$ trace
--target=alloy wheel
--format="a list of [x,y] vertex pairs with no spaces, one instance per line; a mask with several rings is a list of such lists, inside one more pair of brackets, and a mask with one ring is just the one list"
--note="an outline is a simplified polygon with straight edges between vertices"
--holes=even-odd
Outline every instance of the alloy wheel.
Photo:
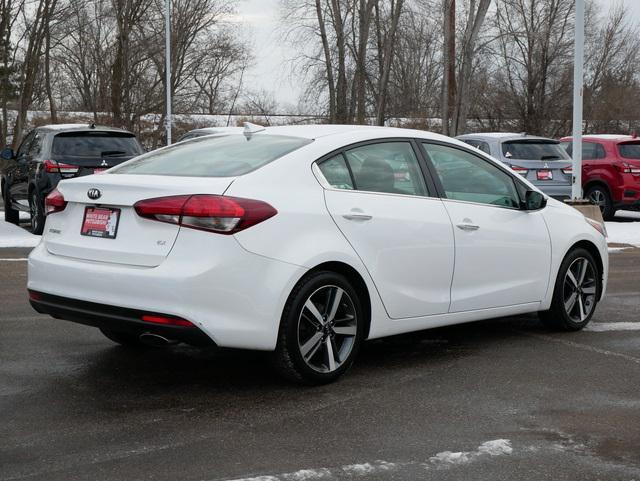
[[358,328],[358,320],[354,304],[351,298],[341,287],[329,285],[318,289],[311,294],[304,304],[299,317],[297,333],[298,341],[298,348],[304,362],[312,369],[318,372],[327,373],[333,372],[340,368],[347,360],[354,347]]
[[592,264],[587,258],[579,257],[572,262],[565,275],[563,290],[563,299],[565,311],[567,315],[573,322],[580,323],[585,321],[591,313],[596,303],[596,270]]
[[37,196],[34,191],[31,196],[31,201],[29,205],[30,209],[30,219],[33,233],[37,231],[39,227],[40,217],[40,207],[37,198]]
[[588,200],[593,204],[598,206],[603,213],[606,208],[606,203],[607,201],[605,193],[598,189],[595,189],[590,192],[588,196]]

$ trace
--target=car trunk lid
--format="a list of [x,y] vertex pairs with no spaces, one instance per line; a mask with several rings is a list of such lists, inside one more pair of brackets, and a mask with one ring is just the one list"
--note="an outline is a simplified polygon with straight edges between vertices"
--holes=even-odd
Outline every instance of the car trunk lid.
[[[137,215],[133,206],[137,201],[157,197],[206,193],[211,194],[223,194],[235,178],[208,178],[113,174],[106,173],[61,182],[58,187],[68,205],[63,211],[48,216],[44,236],[45,246],[51,254],[91,261],[115,263],[149,267],[159,266],[170,252],[179,231],[178,225],[145,219]],[[109,216],[109,237],[95,237],[97,231],[92,228],[91,219],[85,222],[87,216]]]

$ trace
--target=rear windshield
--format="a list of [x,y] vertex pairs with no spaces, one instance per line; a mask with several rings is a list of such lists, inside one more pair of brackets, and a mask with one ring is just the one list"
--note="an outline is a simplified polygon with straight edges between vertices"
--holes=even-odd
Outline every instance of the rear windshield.
[[231,135],[219,137],[201,137],[147,154],[110,170],[110,173],[125,174],[214,177],[226,177],[243,175],[259,168],[311,142],[311,140],[295,137],[257,134],[248,138],[243,135]]
[[619,150],[621,157],[629,159],[640,159],[640,142],[631,142],[627,143],[619,144]]
[[130,157],[141,154],[143,150],[134,135],[129,133],[92,131],[90,132],[74,132],[57,134],[53,139],[52,154],[55,160],[72,157],[75,158],[97,158],[125,156]]
[[559,143],[552,141],[530,140],[516,140],[502,143],[502,150],[504,157],[508,159],[531,160],[570,160],[569,156]]

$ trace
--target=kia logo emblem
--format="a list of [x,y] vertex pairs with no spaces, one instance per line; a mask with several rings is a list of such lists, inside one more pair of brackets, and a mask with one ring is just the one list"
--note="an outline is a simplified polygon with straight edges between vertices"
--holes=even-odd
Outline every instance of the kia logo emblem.
[[95,200],[100,198],[101,197],[101,193],[99,189],[93,188],[92,188],[88,190],[87,194],[89,198]]

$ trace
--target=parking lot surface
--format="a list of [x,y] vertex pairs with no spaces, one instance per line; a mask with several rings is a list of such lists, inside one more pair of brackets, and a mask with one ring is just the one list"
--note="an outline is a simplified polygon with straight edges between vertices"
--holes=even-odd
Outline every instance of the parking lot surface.
[[26,301],[26,249],[0,249],[0,480],[32,479],[51,480],[109,479],[206,480],[253,479],[262,481],[330,479],[465,480],[635,480],[640,478],[640,248],[612,252],[609,291],[588,330],[575,333],[555,333],[542,328],[534,316],[500,319],[421,332],[367,343],[351,372],[335,384],[313,388],[295,386],[280,380],[269,367],[267,355],[259,353],[197,349],[184,346],[162,349],[130,350],[113,344],[95,329],[37,315]]

